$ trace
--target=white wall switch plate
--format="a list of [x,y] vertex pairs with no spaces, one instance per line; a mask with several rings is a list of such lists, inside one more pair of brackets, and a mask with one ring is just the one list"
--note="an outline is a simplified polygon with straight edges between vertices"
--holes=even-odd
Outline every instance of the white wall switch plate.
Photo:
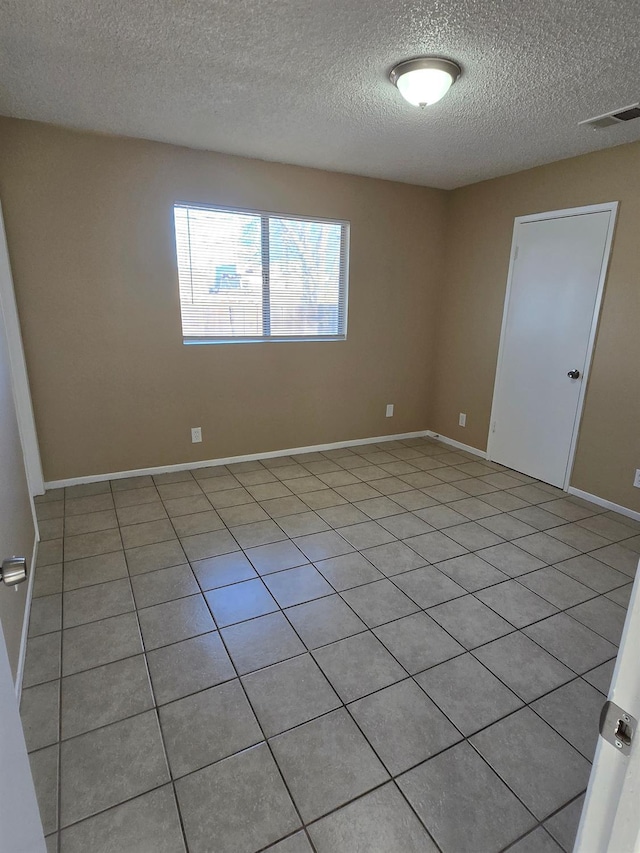
[[640,469],[636,469],[635,476],[633,484],[635,487],[640,488]]
[[387,404],[386,409],[386,417],[392,417],[394,414],[394,404]]
[[466,413],[460,413],[459,416],[459,426],[464,427],[466,427]]
[[198,443],[202,442],[202,427],[197,427],[195,428],[191,428],[191,437],[192,443]]

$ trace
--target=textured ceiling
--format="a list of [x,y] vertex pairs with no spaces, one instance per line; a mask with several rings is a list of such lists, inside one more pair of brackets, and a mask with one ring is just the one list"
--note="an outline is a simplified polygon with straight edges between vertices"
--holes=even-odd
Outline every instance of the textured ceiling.
[[[576,126],[578,121],[640,100],[639,62],[637,44],[639,0],[277,0],[0,0],[0,113],[78,128],[147,138],[266,159],[449,188],[640,138],[640,120],[598,132]],[[389,68],[402,59],[434,52],[459,61],[464,74],[442,102],[422,111],[406,104],[388,80]]]

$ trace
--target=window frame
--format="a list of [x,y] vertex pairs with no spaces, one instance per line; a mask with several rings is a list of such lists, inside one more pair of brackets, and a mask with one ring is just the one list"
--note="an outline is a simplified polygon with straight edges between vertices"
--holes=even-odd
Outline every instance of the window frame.
[[[251,343],[322,342],[338,342],[347,340],[349,283],[350,245],[350,221],[325,217],[301,215],[256,209],[196,202],[174,201],[172,207],[172,220],[182,337],[183,345],[189,346],[195,345]],[[262,273],[262,322],[263,334],[258,336],[187,336],[184,331],[180,290],[179,267],[175,213],[179,208],[190,210],[201,210],[243,215],[260,216]],[[273,335],[264,333],[265,328],[270,329],[271,305],[270,301],[269,234],[269,218],[316,223],[327,223],[340,226],[338,325],[341,330],[338,334],[326,335]],[[340,316],[340,304],[344,306]]]

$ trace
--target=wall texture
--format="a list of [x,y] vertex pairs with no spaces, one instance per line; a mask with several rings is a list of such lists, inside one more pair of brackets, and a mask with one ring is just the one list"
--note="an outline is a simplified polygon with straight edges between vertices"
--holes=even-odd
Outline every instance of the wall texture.
[[[143,141],[79,133],[32,122],[0,119],[3,155],[0,165],[0,189],[46,480],[73,477],[425,429],[431,424],[436,294],[442,282],[445,191],[269,163]],[[178,199],[343,219],[351,221],[349,325],[347,342],[186,346],[182,344],[171,204]],[[203,427],[203,444],[190,444],[191,426]],[[395,418],[384,418],[386,403],[395,403]]]
[[[575,487],[640,511],[640,492],[631,485],[636,468],[640,467],[640,336],[637,323],[640,316],[640,142],[564,161],[452,191],[449,196],[445,276],[438,312],[436,383],[432,429],[480,449],[486,449],[514,218],[520,215],[616,200],[620,201],[615,235],[594,357],[588,386],[571,484]],[[467,428],[458,427],[458,412],[467,412]]]

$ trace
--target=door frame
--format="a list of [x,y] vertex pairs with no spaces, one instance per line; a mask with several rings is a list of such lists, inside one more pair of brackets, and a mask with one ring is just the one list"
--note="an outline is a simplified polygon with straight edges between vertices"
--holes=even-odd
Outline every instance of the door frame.
[[31,396],[18,313],[17,308],[1,203],[0,204],[0,263],[6,267],[5,275],[0,275],[0,309],[4,315],[15,404],[27,479],[31,496],[43,494],[45,489]]
[[492,451],[497,394],[501,377],[501,371],[506,349],[505,342],[508,315],[517,250],[518,229],[521,225],[533,222],[564,218],[606,211],[611,212],[605,243],[602,263],[588,342],[586,358],[582,378],[563,487],[564,492],[568,490],[572,474],[584,403],[600,316],[604,291],[611,255],[611,251],[619,201],[603,203],[538,213],[516,217],[514,222],[501,328],[487,446],[487,459],[493,460]]
[[0,838],[3,843],[3,850],[10,849],[16,853],[46,853],[45,841],[42,824],[19,711],[20,698],[6,687],[12,682],[12,675],[3,634],[0,628],[0,712],[2,720],[2,729],[0,733],[0,800],[2,807],[0,818]]
[[39,539],[39,531],[34,496],[45,493],[44,482],[32,403],[13,282],[1,204],[0,205],[0,323],[4,323],[9,359],[9,367],[16,415],[34,528],[33,548],[29,564],[29,573],[20,647],[15,683],[15,691],[19,703],[21,694],[31,604]]

